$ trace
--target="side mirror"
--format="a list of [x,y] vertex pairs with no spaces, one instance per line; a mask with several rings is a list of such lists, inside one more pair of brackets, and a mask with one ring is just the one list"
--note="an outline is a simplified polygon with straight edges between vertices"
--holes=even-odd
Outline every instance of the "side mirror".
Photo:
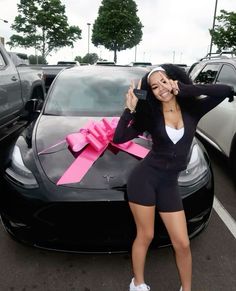
[[21,117],[21,118],[26,120],[30,122],[36,119],[39,115],[42,108],[43,102],[41,100],[37,99],[31,99],[27,101],[24,108],[24,112]]
[[25,111],[26,111],[30,113],[34,113],[41,110],[42,109],[43,101],[38,99],[31,99],[27,101],[25,105],[25,109],[24,107]]

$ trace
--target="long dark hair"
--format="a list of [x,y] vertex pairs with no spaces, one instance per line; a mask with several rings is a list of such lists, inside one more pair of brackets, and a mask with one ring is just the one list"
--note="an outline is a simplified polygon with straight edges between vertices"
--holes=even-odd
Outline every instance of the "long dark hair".
[[[191,80],[184,70],[178,66],[173,64],[168,63],[166,64],[161,64],[160,67],[164,69],[166,74],[168,78],[179,81],[185,84],[192,84],[192,82]],[[156,107],[156,106],[160,107],[161,103],[154,95],[150,86],[148,82],[148,77],[149,73],[147,73],[142,79],[142,89],[144,89],[148,91],[147,98],[147,102],[152,106]],[[179,103],[178,97],[177,95],[177,100]]]
[[[157,99],[154,95],[148,81],[148,76],[150,72],[148,72],[143,76],[142,81],[141,89],[146,90],[147,90],[147,99],[145,102],[141,101],[142,102],[141,106],[138,106],[139,110],[139,112],[137,112],[137,119],[136,123],[138,128],[143,129],[141,128],[147,127],[147,124],[150,125],[157,114],[157,112],[161,110],[162,112],[162,102]],[[192,84],[191,80],[184,70],[184,69],[179,67],[179,66],[169,63],[165,63],[165,64],[158,65],[163,68],[168,78],[179,81],[182,83],[187,84]],[[177,101],[181,106],[188,106],[188,104],[187,103],[191,102],[191,95],[188,102],[185,102],[185,104],[176,96]]]

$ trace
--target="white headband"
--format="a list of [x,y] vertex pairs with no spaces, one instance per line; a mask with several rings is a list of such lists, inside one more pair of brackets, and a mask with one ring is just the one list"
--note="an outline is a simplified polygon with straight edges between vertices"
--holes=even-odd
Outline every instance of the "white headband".
[[159,71],[164,71],[165,73],[165,70],[160,66],[159,66],[155,68],[150,71],[147,77],[148,82],[150,77],[154,72]]

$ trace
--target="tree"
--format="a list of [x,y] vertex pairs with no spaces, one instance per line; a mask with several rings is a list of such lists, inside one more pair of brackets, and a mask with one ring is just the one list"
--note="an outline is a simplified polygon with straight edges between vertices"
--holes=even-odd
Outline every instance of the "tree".
[[76,56],[74,60],[80,62],[78,63],[82,63],[93,64],[97,62],[99,58],[97,54],[95,53],[87,53],[84,57],[78,56]]
[[74,61],[79,61],[77,62],[81,63],[83,62],[83,58],[80,56],[76,56],[74,59]]
[[236,13],[232,12],[228,12],[224,10],[221,10],[221,15],[217,16],[216,18],[219,23],[218,25],[215,25],[214,29],[209,30],[212,37],[212,42],[217,46],[219,51],[226,49],[236,50]]
[[98,55],[95,53],[87,53],[83,58],[83,62],[86,63],[92,64],[96,63],[98,59]]
[[41,56],[30,55],[28,59],[29,59],[29,63],[32,64],[47,64],[46,60]]
[[110,50],[114,51],[114,62],[117,63],[117,51],[125,50],[125,49],[134,47],[141,41],[142,37],[142,24],[136,13],[137,13],[137,7],[136,3],[132,0],[103,0],[101,5],[99,8],[98,16],[93,26],[92,33],[92,42],[95,46],[102,45],[106,48]]
[[33,47],[39,51],[45,60],[49,53],[62,47],[68,46],[73,47],[73,42],[81,38],[81,29],[77,26],[69,26],[65,12],[65,5],[62,5],[60,0],[21,0],[19,5],[17,4],[19,14],[15,18],[14,22],[11,27],[14,30],[20,34],[15,34],[10,37],[10,41],[8,43],[11,47],[20,46],[26,48]]

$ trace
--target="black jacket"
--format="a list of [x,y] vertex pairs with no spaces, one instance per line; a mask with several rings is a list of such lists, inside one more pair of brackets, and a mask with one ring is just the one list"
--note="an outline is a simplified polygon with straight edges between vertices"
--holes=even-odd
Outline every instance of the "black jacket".
[[227,85],[187,85],[179,82],[179,87],[178,102],[181,109],[184,126],[184,135],[175,145],[169,137],[166,131],[164,117],[161,107],[157,108],[157,110],[153,111],[147,101],[142,102],[138,101],[135,114],[131,114],[129,109],[125,109],[120,119],[113,138],[114,143],[123,143],[136,137],[146,131],[147,131],[151,134],[153,143],[152,149],[145,158],[152,165],[158,168],[179,171],[181,171],[185,169],[188,163],[188,155],[199,119],[204,115],[220,103],[227,97],[229,97],[229,101],[233,101],[233,88]]

